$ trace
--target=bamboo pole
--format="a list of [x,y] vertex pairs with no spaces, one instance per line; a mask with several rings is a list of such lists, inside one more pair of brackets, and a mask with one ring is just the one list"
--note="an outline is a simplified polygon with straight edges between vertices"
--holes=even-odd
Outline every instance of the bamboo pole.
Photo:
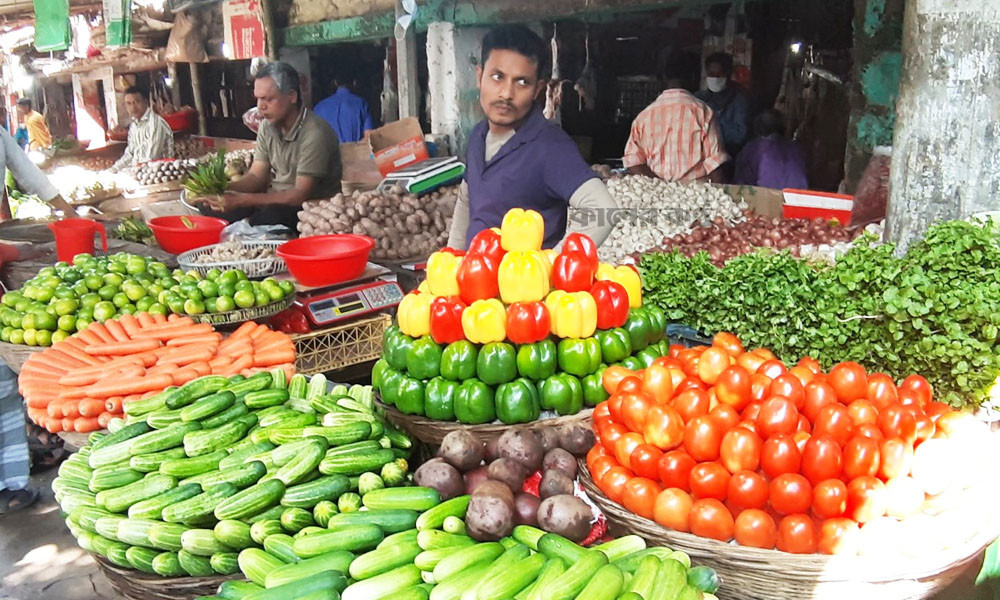
[[204,103],[202,87],[200,65],[192,62],[190,65],[192,89],[194,97],[195,108],[198,114],[198,123],[199,135],[204,136],[208,136],[207,125],[207,121]]

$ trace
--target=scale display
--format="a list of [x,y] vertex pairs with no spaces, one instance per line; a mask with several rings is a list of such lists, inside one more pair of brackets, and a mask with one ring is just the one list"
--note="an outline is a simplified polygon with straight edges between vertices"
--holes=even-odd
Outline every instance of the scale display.
[[388,281],[376,281],[350,288],[332,291],[300,299],[299,304],[305,308],[308,318],[316,325],[325,325],[396,306],[403,298],[402,290],[396,282]]

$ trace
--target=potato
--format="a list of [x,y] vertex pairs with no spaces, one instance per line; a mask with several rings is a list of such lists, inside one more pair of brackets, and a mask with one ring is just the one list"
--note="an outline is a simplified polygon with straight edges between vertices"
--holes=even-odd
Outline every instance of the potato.
[[556,469],[549,469],[542,477],[542,481],[538,486],[538,492],[543,499],[564,494],[572,494],[574,485],[572,479],[560,470]]
[[591,428],[583,425],[568,425],[561,428],[559,432],[560,447],[577,456],[585,455],[594,445],[595,441],[595,437]]
[[488,470],[490,479],[496,480],[506,484],[512,491],[520,491],[528,474],[527,469],[517,461],[511,458],[501,457],[490,463]]
[[472,495],[475,496],[480,496],[484,495],[497,497],[501,499],[513,509],[514,505],[514,495],[510,488],[505,484],[499,481],[491,479],[488,479],[476,488]]
[[503,433],[497,443],[498,452],[500,457],[512,458],[528,468],[529,472],[533,472],[541,468],[544,453],[537,437],[532,431],[525,428],[512,428]]
[[517,525],[522,525],[537,526],[537,514],[541,500],[534,495],[523,492],[515,495],[515,520]]
[[534,430],[535,433],[542,445],[543,451],[547,453],[554,448],[559,447],[559,437],[557,429],[552,427],[542,427]]
[[575,542],[581,542],[586,538],[592,527],[593,514],[589,506],[583,500],[571,495],[556,495],[545,499],[540,504],[538,511],[538,519],[539,527],[543,530],[563,536]]
[[510,535],[514,526],[515,516],[513,501],[509,504],[499,497],[491,495],[474,495],[470,500],[465,519],[468,535],[479,541],[496,541]]
[[430,461],[420,466],[414,474],[414,481],[419,486],[429,487],[438,491],[442,500],[446,500],[464,494],[465,490],[465,483],[460,473],[450,464],[442,460],[435,462]]
[[489,480],[488,467],[484,466],[468,472],[464,475],[466,494],[473,494],[479,486]]
[[437,455],[462,472],[467,472],[480,466],[483,460],[484,449],[482,443],[470,432],[463,430],[454,430],[445,436],[438,451]]
[[544,471],[555,470],[561,471],[571,479],[575,479],[577,474],[577,460],[571,453],[564,449],[556,447],[550,450],[546,453],[543,461],[543,467]]
[[484,458],[487,463],[490,463],[499,458],[499,450],[498,448],[499,436],[489,439],[485,445],[485,451]]

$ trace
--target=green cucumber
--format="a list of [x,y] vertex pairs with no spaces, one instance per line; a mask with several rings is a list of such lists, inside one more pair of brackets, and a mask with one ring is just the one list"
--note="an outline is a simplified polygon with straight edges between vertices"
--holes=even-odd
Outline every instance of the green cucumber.
[[229,519],[240,519],[252,516],[262,512],[278,504],[285,491],[285,485],[278,479],[272,479],[254,485],[226,498],[215,507],[214,513],[216,518],[220,520]]
[[414,559],[421,553],[421,547],[414,542],[409,543],[400,543],[370,551],[357,557],[350,565],[349,573],[352,578],[359,581],[373,577],[405,565],[414,563]]
[[226,552],[230,552],[234,549],[226,545],[217,539],[212,529],[204,529],[192,528],[183,533],[181,537],[182,549],[199,556],[210,557],[215,553]]
[[[576,597],[577,600],[616,600],[622,590],[624,582],[624,578],[623,574],[619,568],[611,564],[606,564],[595,572],[583,589]],[[488,600],[484,598],[480,600]]]
[[686,570],[684,566],[681,562],[668,558],[661,561],[660,567],[657,573],[656,581],[651,596],[653,600],[672,600],[678,598],[687,583]]
[[254,545],[254,541],[251,536],[251,526],[240,521],[234,520],[221,520],[214,526],[213,533],[218,541],[233,549],[240,550]]
[[181,409],[181,420],[185,422],[194,421],[202,421],[227,409],[235,403],[236,395],[229,391],[221,391],[214,394],[204,397]]
[[158,555],[158,551],[136,546],[132,546],[126,552],[127,559],[133,568],[146,573],[155,574],[152,564],[154,560]]
[[264,587],[245,580],[229,580],[222,583],[219,587],[217,592],[218,596],[226,600],[242,600],[251,593],[262,591]]
[[660,561],[656,556],[649,555],[642,559],[632,578],[624,591],[627,592],[633,592],[645,599],[649,598],[656,583],[656,579],[660,566]]
[[614,562],[623,572],[633,574],[635,573],[639,566],[641,561],[647,556],[653,556],[661,560],[669,558],[673,555],[674,551],[669,548],[660,546],[654,546],[631,554]]
[[318,436],[325,438],[328,442],[330,446],[340,446],[368,439],[372,434],[372,424],[366,421],[361,421],[351,424],[346,424],[334,427],[314,426],[306,427],[303,432],[303,437]]
[[471,496],[467,495],[455,497],[440,503],[426,510],[421,514],[416,523],[417,530],[425,530],[436,529],[442,526],[445,519],[449,516],[453,516],[464,519]]
[[280,521],[283,528],[290,534],[294,534],[307,527],[315,526],[316,524],[311,512],[301,508],[289,507],[284,510],[281,516]]
[[568,565],[573,565],[587,554],[588,550],[566,538],[552,533],[547,533],[538,540],[538,551],[549,557],[557,557],[562,559]]
[[466,535],[460,535],[452,534],[436,529],[426,529],[418,531],[417,540],[422,550],[431,550],[445,548],[453,548],[471,545],[477,543],[474,539]]
[[421,571],[414,565],[405,565],[365,580],[354,583],[346,588],[342,594],[342,600],[375,600],[385,597],[409,587],[422,583]]
[[224,483],[210,488],[201,494],[174,504],[165,507],[161,513],[163,521],[177,523],[192,523],[212,514],[215,507],[238,493],[236,486],[229,483]]
[[333,597],[337,597],[336,593],[344,590],[348,583],[346,578],[341,572],[327,569],[281,585],[271,587],[263,591],[249,595],[246,600],[286,600],[292,598],[298,599],[318,593],[327,594],[322,597],[329,597],[330,592],[334,592]]
[[166,551],[180,551],[183,547],[181,540],[182,535],[189,529],[186,526],[172,523],[158,522],[149,529],[148,537],[151,545],[158,549]]
[[546,563],[546,557],[540,553],[523,558],[501,569],[491,569],[481,582],[474,589],[470,588],[469,595],[472,600],[502,600],[512,597],[530,585],[540,574]]
[[440,561],[435,567],[433,573],[435,582],[443,582],[449,577],[478,563],[485,562],[492,562],[505,552],[504,546],[496,542],[487,542],[457,549],[453,554]]
[[243,397],[243,401],[249,409],[258,409],[281,405],[288,401],[290,396],[288,390],[278,389],[270,389],[250,392]]
[[185,437],[188,433],[199,430],[201,426],[197,423],[176,423],[163,429],[146,433],[135,438],[130,441],[129,452],[132,456],[157,452],[176,447],[182,444]]
[[210,559],[210,564],[215,573],[222,575],[231,575],[239,572],[238,558],[238,554],[234,552],[222,552],[211,555]]
[[[127,557],[127,552],[130,547],[126,544],[119,542],[114,542],[109,540],[105,554],[106,558],[115,565],[124,568],[132,569],[132,566]],[[154,571],[155,569],[155,560],[154,562]]]
[[337,550],[345,550],[353,552],[374,548],[384,537],[382,530],[378,526],[365,524],[344,526],[296,539],[294,545],[294,550],[297,555],[304,558],[309,558]]
[[389,535],[384,538],[375,548],[382,548],[393,544],[402,543],[411,543],[417,541],[417,531],[413,529]]
[[293,546],[294,541],[292,537],[283,533],[279,533],[266,536],[264,543],[264,549],[271,555],[281,560],[285,563],[298,563],[301,559],[294,553]]
[[258,373],[238,383],[229,385],[226,390],[232,392],[239,398],[249,393],[265,389],[271,386],[271,377],[269,373]]
[[256,444],[251,444],[235,450],[226,458],[221,461],[219,466],[220,470],[225,470],[243,464],[245,458],[262,453],[269,452],[275,448],[274,444],[267,441]]
[[193,431],[183,437],[183,445],[188,456],[193,457],[210,453],[228,448],[243,438],[252,426],[245,420],[249,417],[256,418],[253,414],[245,416],[214,429]]
[[195,483],[206,488],[223,483],[231,483],[242,489],[258,482],[266,473],[266,467],[262,462],[252,461],[222,470],[214,470],[182,480],[180,484]]
[[233,405],[219,413],[201,421],[203,429],[212,429],[243,416],[249,414],[250,410],[245,404],[240,401],[236,401]]
[[181,418],[181,408],[174,410],[165,410],[153,412],[147,415],[145,419],[148,424],[152,429],[159,430],[164,429],[172,425],[182,423]]
[[327,447],[324,438],[311,438],[311,443],[304,446],[300,453],[274,473],[274,477],[280,480],[287,486],[292,486],[301,482],[306,476],[315,471],[324,458]]
[[134,438],[150,431],[150,427],[145,423],[140,421],[124,427],[113,433],[111,433],[101,438],[91,446],[91,451],[94,452],[103,448],[114,445]]
[[[336,503],[329,500],[321,500],[313,506],[313,515],[314,519],[319,526],[326,528],[332,516],[339,513]],[[341,477],[339,476],[329,476],[332,477]],[[332,494],[328,497],[334,497]],[[286,497],[288,492],[286,489]],[[283,503],[284,505],[284,496]]]
[[416,487],[385,488],[372,491],[365,495],[362,500],[365,507],[371,510],[384,509],[408,509],[418,511],[427,511],[441,504],[440,494],[434,488],[414,486]]
[[211,565],[210,559],[196,555],[182,549],[178,553],[179,564],[183,570],[193,577],[206,577],[216,574]]
[[220,461],[229,454],[224,450],[219,450],[212,453],[190,458],[169,459],[161,463],[159,471],[163,474],[179,478],[190,478],[205,473],[217,470]]
[[176,552],[165,551],[160,553],[155,556],[151,564],[153,571],[158,575],[165,577],[178,577],[185,576],[186,573],[180,564],[178,556]]
[[118,524],[117,535],[118,540],[133,546],[151,547],[152,546],[149,536],[150,529],[161,521],[142,519],[125,519]]
[[419,515],[416,511],[400,509],[374,509],[370,510],[336,514],[331,517],[328,523],[327,527],[331,529],[343,526],[369,524],[376,525],[386,534],[391,534],[413,529]]
[[175,478],[167,475],[151,474],[123,487],[103,491],[97,494],[96,501],[111,512],[124,512],[135,504],[164,494],[178,486]]
[[539,591],[561,575],[566,569],[564,562],[558,558],[549,558],[545,566],[537,578],[534,584],[527,589],[521,592],[518,596],[524,600],[544,600],[540,595]]
[[129,402],[124,405],[124,412],[130,417],[139,417],[166,407],[166,398],[179,388],[171,386],[159,393],[143,400],[137,400]]
[[272,556],[263,550],[255,548],[247,548],[240,552],[238,558],[238,562],[240,569],[247,578],[254,583],[260,586],[265,586],[265,580],[267,575],[285,564],[277,558]]
[[182,447],[178,447],[154,453],[132,456],[129,461],[129,466],[133,469],[145,473],[156,472],[164,461],[171,459],[178,459],[185,458],[186,455]]
[[516,540],[534,550],[539,551],[538,541],[547,533],[543,530],[529,525],[518,525],[513,528],[512,537]]
[[125,486],[140,480],[144,477],[144,474],[119,464],[100,467],[94,470],[89,482],[89,491],[96,493],[103,491],[118,488]]
[[271,520],[280,521],[280,517],[284,510],[284,507],[277,505],[266,510],[251,517],[241,519],[249,524],[253,524],[260,521]]
[[256,522],[250,528],[251,539],[259,545],[263,545],[269,536],[278,534],[282,534],[284,530],[279,520],[275,519],[269,519]]
[[540,590],[542,597],[548,600],[573,600],[584,588],[597,571],[608,563],[607,558],[603,553],[596,551],[588,551],[578,561],[570,565],[564,573]]
[[646,549],[646,543],[644,539],[636,535],[626,535],[591,548],[603,552],[608,558],[609,562],[614,562],[636,552]]
[[491,561],[482,561],[476,563],[444,580],[436,580],[437,583],[430,593],[430,600],[459,600],[464,592],[482,580],[490,568]]
[[334,474],[357,475],[366,472],[377,472],[382,466],[395,460],[395,456],[391,450],[380,449],[363,455],[336,456],[332,457],[328,455],[320,462],[319,471],[327,475]]
[[128,506],[128,517],[133,518],[160,519],[163,509],[171,505],[194,497],[202,493],[201,487],[195,484],[186,484],[182,483],[164,493]]
[[350,482],[347,476],[341,475],[327,475],[309,482],[287,487],[285,492],[280,501],[282,506],[305,508],[312,508],[322,501],[329,498],[336,498],[350,489]]
[[168,408],[173,409],[181,408],[190,404],[194,401],[222,390],[230,385],[228,378],[218,375],[208,375],[194,380],[183,385],[180,389],[180,393],[169,397],[165,401]]

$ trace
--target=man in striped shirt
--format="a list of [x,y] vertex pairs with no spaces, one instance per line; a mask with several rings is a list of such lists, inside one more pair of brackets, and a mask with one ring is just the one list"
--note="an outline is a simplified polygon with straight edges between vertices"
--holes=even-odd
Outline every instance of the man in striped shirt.
[[730,159],[725,150],[718,126],[709,107],[685,89],[680,74],[672,69],[667,74],[667,89],[634,120],[623,158],[624,165],[630,173],[662,178],[668,181],[706,181],[719,182],[723,179],[720,167]]
[[110,168],[113,173],[123,169],[134,167],[149,161],[173,157],[173,133],[166,121],[151,109],[148,99],[148,93],[136,87],[130,87],[125,92],[125,102],[126,110],[133,119],[129,129],[126,148],[122,157]]

